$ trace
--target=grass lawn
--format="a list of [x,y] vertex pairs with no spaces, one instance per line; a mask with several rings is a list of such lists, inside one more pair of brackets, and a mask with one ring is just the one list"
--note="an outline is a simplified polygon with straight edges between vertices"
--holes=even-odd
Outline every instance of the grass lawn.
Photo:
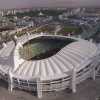
[[67,35],[67,33],[72,33],[73,31],[74,34],[78,34],[82,32],[82,29],[80,27],[70,26],[65,26],[57,33],[63,35]]

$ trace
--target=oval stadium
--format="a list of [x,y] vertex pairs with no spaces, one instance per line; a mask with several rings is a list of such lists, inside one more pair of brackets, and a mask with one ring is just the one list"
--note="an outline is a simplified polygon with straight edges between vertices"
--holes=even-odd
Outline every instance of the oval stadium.
[[90,77],[95,78],[95,69],[91,64],[93,60],[97,53],[97,49],[96,45],[92,42],[87,40],[85,40],[78,38],[66,36],[54,35],[27,35],[29,36],[24,36],[17,39],[17,43],[16,47],[13,42],[13,41],[7,43],[0,51],[0,75],[3,80],[7,81],[10,90],[12,91],[13,88],[17,88],[32,91],[58,91],[63,90],[67,88],[71,88],[73,92],[76,92],[76,85]]

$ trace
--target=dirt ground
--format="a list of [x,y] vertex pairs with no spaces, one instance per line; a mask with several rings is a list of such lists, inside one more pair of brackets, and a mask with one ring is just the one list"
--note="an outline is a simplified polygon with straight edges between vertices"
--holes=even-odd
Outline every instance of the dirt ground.
[[[71,92],[67,90],[62,91],[58,92],[45,93],[43,94],[43,98],[41,100],[100,100],[100,78],[98,78],[94,81],[91,79],[89,79],[83,82],[77,86],[77,92],[74,94]],[[1,79],[0,84],[0,100],[39,100],[37,97],[37,96],[34,95],[34,93],[27,92],[19,90],[15,90],[15,88],[12,93],[9,92],[7,88],[7,84],[3,81]]]

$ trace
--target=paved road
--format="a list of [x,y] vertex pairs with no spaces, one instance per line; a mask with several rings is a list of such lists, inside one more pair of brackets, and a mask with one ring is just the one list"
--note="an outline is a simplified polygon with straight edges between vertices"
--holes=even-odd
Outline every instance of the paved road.
[[[73,94],[69,91],[67,90],[66,90],[59,92],[47,93],[49,94],[45,93],[44,94],[44,95],[42,99],[40,100],[100,100],[100,99],[95,99],[98,97],[100,97],[100,79],[96,79],[94,82],[92,79],[89,79],[85,81],[79,85],[78,85],[77,89],[77,93]],[[7,88],[7,84],[5,82],[1,81],[0,82],[0,100],[39,100],[38,98],[31,93],[22,91],[20,90],[14,90],[13,93],[8,92]]]

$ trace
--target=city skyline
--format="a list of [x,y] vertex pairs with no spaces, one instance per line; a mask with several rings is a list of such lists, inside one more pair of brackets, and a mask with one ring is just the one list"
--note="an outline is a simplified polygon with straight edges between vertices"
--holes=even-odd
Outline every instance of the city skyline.
[[98,0],[0,0],[0,9],[9,8],[7,9],[12,8],[23,8],[38,7],[74,7],[89,6],[100,6],[100,1]]

